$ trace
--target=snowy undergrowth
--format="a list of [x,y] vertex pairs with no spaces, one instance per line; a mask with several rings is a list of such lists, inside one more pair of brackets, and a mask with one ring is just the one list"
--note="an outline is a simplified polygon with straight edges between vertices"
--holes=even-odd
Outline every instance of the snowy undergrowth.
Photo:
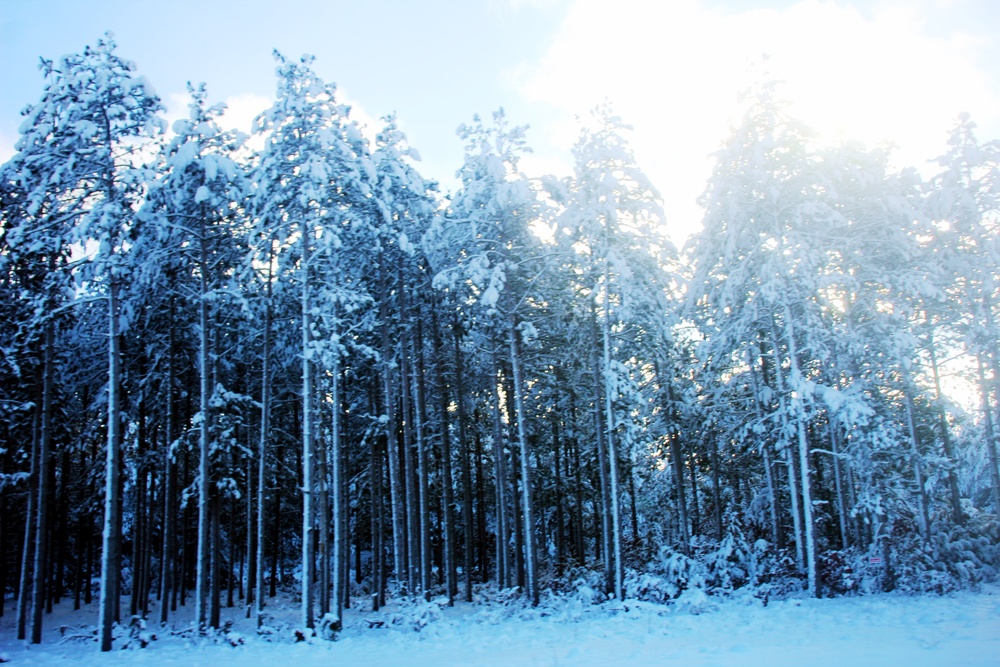
[[[111,654],[98,654],[96,641],[83,637],[96,619],[96,609],[55,612],[41,647],[11,640],[12,614],[0,618],[0,653],[13,665],[49,665],[84,660],[89,665],[131,665],[151,667],[245,664],[294,664],[298,667],[343,664],[435,665],[585,665],[638,664],[731,665],[885,665],[995,665],[1000,651],[1000,587],[986,583],[978,593],[965,591],[941,596],[894,594],[812,600],[801,596],[765,601],[752,596],[712,597],[708,606],[682,604],[683,593],[668,605],[644,600],[598,600],[586,577],[581,577],[575,590],[545,597],[534,609],[516,591],[485,588],[477,591],[478,601],[448,607],[444,598],[391,604],[378,612],[353,607],[345,614],[345,627],[335,642],[312,637],[296,642],[297,607],[292,599],[277,599],[270,604],[272,634],[258,636],[240,609],[224,609],[224,620],[231,624],[227,631],[201,637],[182,624],[175,630],[148,621],[143,631],[157,635],[143,650],[125,640],[126,628]],[[226,640],[240,635],[241,643]]]

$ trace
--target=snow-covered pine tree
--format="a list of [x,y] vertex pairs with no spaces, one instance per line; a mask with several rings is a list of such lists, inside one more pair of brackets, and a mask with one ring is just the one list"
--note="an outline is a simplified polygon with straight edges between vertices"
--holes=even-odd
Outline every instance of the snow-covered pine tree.
[[[234,158],[243,138],[235,132],[221,130],[216,122],[225,109],[222,105],[208,106],[205,86],[189,86],[189,116],[174,123],[174,135],[164,147],[161,157],[160,178],[153,184],[144,211],[146,244],[163,248],[172,268],[190,275],[198,284],[193,298],[198,315],[199,412],[196,421],[198,425],[198,549],[196,571],[195,618],[199,626],[218,626],[218,609],[209,610],[209,585],[218,586],[219,571],[210,572],[210,503],[219,501],[212,489],[213,481],[210,471],[211,452],[215,446],[210,435],[212,424],[211,410],[212,386],[210,335],[213,309],[211,303],[220,297],[215,293],[221,286],[216,277],[235,264],[231,217],[242,200],[245,189],[243,171]],[[151,255],[145,265],[146,271],[155,271]]]
[[[325,522],[329,519],[317,516],[316,494],[322,495],[327,482],[317,478],[317,427],[320,417],[315,398],[320,387],[316,372],[319,362],[336,378],[344,350],[342,315],[357,308],[366,297],[352,289],[350,274],[339,271],[345,264],[348,235],[360,233],[367,225],[372,211],[364,204],[371,195],[373,166],[365,154],[367,146],[357,125],[348,119],[349,108],[337,102],[335,85],[324,82],[312,69],[313,58],[307,56],[295,63],[276,53],[278,81],[277,101],[254,122],[266,145],[256,157],[252,201],[260,237],[276,239],[276,279],[296,286],[300,305],[303,497],[302,522],[302,626],[311,630],[315,625],[316,564],[314,559],[317,520]],[[338,623],[343,602],[344,554],[343,535],[335,532],[333,550],[334,614]],[[337,467],[341,456],[337,421],[333,421],[332,461],[335,531],[342,531],[344,506],[338,503]],[[336,411],[341,407],[339,394],[331,400]],[[331,388],[336,393],[339,388],[335,381]]]
[[458,173],[463,185],[454,196],[448,213],[429,234],[428,241],[435,249],[429,252],[434,258],[435,286],[456,289],[464,280],[492,322],[498,337],[506,338],[505,355],[510,364],[519,458],[525,568],[527,594],[535,605],[539,600],[537,543],[535,532],[531,454],[524,397],[523,337],[535,330],[527,316],[533,276],[544,271],[543,255],[535,250],[537,243],[529,225],[539,218],[541,204],[529,181],[519,169],[519,159],[528,149],[524,136],[527,127],[510,127],[502,109],[493,114],[493,126],[487,127],[476,115],[473,126],[459,126],[458,134],[466,143],[466,160]]
[[145,181],[138,164],[141,140],[162,131],[162,121],[156,116],[162,105],[144,77],[135,75],[135,65],[117,55],[112,37],[108,35],[81,53],[65,56],[57,62],[43,60],[42,67],[47,82],[40,102],[26,109],[18,149],[28,169],[39,175],[36,199],[50,198],[54,192],[82,198],[86,209],[74,211],[74,241],[95,247],[91,260],[79,267],[81,281],[100,291],[107,304],[109,353],[108,366],[108,401],[105,509],[101,572],[100,650],[111,650],[111,626],[118,615],[119,544],[121,525],[121,502],[118,494],[122,417],[120,412],[121,360],[120,338],[124,314],[119,296],[125,275],[122,256],[128,249],[127,231],[133,223],[134,211]]
[[619,420],[615,415],[614,403],[617,398],[618,373],[613,358],[611,329],[622,329],[626,319],[642,330],[653,329],[653,337],[667,338],[669,307],[666,300],[669,278],[666,268],[674,253],[672,245],[661,232],[664,216],[657,191],[636,164],[624,133],[630,129],[612,110],[610,103],[606,102],[592,111],[593,126],[585,130],[574,148],[575,172],[561,198],[565,200],[560,224],[573,242],[579,265],[590,284],[586,288],[599,321],[602,354],[599,394],[605,438],[598,441],[602,469],[607,468],[610,515],[610,533],[605,540],[608,584],[620,600],[623,596],[624,574],[622,543],[620,449],[617,445]]

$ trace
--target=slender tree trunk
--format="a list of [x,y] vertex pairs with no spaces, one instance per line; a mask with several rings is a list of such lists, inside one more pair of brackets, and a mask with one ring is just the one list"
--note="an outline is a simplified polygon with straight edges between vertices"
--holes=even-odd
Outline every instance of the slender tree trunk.
[[950,435],[950,430],[942,400],[942,394],[939,370],[932,332],[928,338],[928,347],[935,387],[935,396],[938,409],[938,418],[944,452],[949,464],[947,469],[948,483],[953,520],[958,524],[964,523],[965,516],[961,506],[961,499],[955,467],[956,463]]
[[175,367],[174,357],[175,329],[174,297],[171,293],[169,301],[169,314],[170,318],[166,364],[165,397],[166,408],[165,427],[164,480],[162,495],[163,519],[163,532],[160,565],[160,586],[161,590],[160,611],[160,622],[165,625],[168,621],[174,584],[172,573],[175,556],[175,479],[177,472],[172,449],[174,439],[175,417],[174,395]]
[[199,349],[200,398],[198,490],[198,539],[196,573],[195,616],[197,625],[203,630],[208,619],[208,603],[210,579],[210,502],[211,494],[209,474],[210,439],[209,426],[210,371],[209,360],[209,325],[207,296],[208,290],[207,274],[208,260],[207,240],[203,231],[200,237],[200,250]]
[[52,396],[54,377],[54,357],[55,335],[54,323],[50,320],[45,323],[44,344],[44,363],[42,397],[41,428],[39,440],[38,479],[38,493],[35,534],[32,598],[32,620],[31,643],[41,644],[43,610],[45,603],[48,555],[47,550],[48,541],[49,463],[52,435]]
[[841,548],[846,549],[850,543],[848,529],[848,522],[840,467],[839,439],[836,425],[833,421],[828,421],[829,436],[831,445],[834,479],[835,483],[836,501],[841,540]]
[[386,426],[385,433],[389,467],[390,501],[393,547],[393,576],[397,586],[406,582],[406,531],[404,505],[405,497],[404,478],[400,466],[398,440],[398,426],[393,377],[393,347],[391,343],[388,274],[387,261],[383,255],[380,262],[379,283],[380,296],[379,301],[379,311],[381,342],[383,396],[385,403]]
[[[330,459],[332,471],[331,484],[333,488],[333,580],[332,611],[335,621],[336,629],[341,629],[343,622],[343,613],[345,593],[344,578],[345,565],[344,558],[345,554],[344,543],[347,538],[344,531],[346,510],[346,499],[343,492],[342,444],[341,433],[342,396],[339,352],[333,354],[333,367],[331,371],[331,407],[332,411],[331,428],[331,446]],[[329,520],[324,516],[323,521]]]
[[[559,427],[559,420],[556,416],[552,421],[553,443],[553,463],[555,475],[555,517],[556,531],[555,535],[556,549],[556,577],[562,576],[566,558],[566,548],[564,538],[563,485],[562,478],[562,448]],[[558,398],[555,403],[558,407]]]
[[432,303],[432,337],[434,345],[435,366],[438,383],[438,417],[441,436],[442,490],[442,526],[444,552],[443,556],[448,602],[449,606],[453,606],[458,587],[455,557],[454,530],[454,502],[452,488],[451,445],[450,428],[448,413],[449,394],[444,371],[444,352],[441,333],[434,305]]
[[425,432],[426,410],[424,389],[423,330],[418,308],[416,320],[416,333],[411,339],[413,360],[416,366],[411,378],[411,382],[415,399],[414,414],[414,432],[416,442],[419,468],[418,473],[419,525],[420,543],[420,586],[425,600],[431,601],[431,578],[432,570],[430,524],[429,471],[429,445]]
[[711,447],[712,479],[713,502],[716,528],[716,539],[721,541],[723,537],[722,505],[720,479],[720,463],[718,449],[718,434],[714,432],[710,433]]
[[[277,477],[274,492],[274,519],[271,526],[271,541],[272,545],[271,564],[271,574],[269,582],[269,597],[275,597],[277,593],[277,585],[282,576],[280,571],[282,552],[281,543],[282,523],[281,519],[282,513],[282,499],[280,477]],[[276,461],[279,467],[284,460],[285,447],[280,439],[276,449]]]
[[[334,468],[337,462],[330,459],[337,455],[321,446],[318,452],[316,477],[317,481],[318,502],[318,543],[317,547],[318,557],[318,611],[320,619],[330,612],[331,585],[336,586],[336,579],[331,577],[331,559],[336,562],[336,554],[331,554],[330,535],[330,522],[338,520],[335,512],[331,517],[331,477],[337,476]],[[339,416],[338,406],[334,405],[331,408],[331,450],[334,443],[340,445],[333,431],[332,425]],[[339,390],[339,382],[331,378],[331,394],[336,401]],[[318,402],[322,406],[322,397]],[[334,487],[333,494],[338,493]],[[332,505],[337,505],[335,499]],[[334,529],[335,534],[337,529],[335,524]],[[334,588],[336,593],[340,588]],[[336,533],[334,539],[336,545]]]
[[351,509],[348,484],[351,474],[344,437],[343,415],[347,414],[349,408],[344,388],[345,374],[339,365],[341,375],[339,392],[341,396],[340,413],[338,424],[338,430],[340,442],[339,471],[339,505],[343,508],[336,520],[340,523],[340,532],[341,538],[339,547],[341,552],[340,556],[341,598],[343,609],[348,609],[350,605],[350,555],[351,533],[349,529],[349,522]]
[[601,511],[600,551],[603,560],[605,583],[605,592],[612,592],[614,584],[614,574],[612,558],[613,550],[612,539],[610,477],[608,462],[608,453],[605,440],[606,432],[601,406],[604,399],[601,390],[604,384],[601,380],[602,371],[597,350],[598,329],[597,306],[595,301],[592,305],[592,324],[594,344],[592,348],[592,363],[594,378],[593,388],[594,392],[594,413],[600,487]]
[[690,532],[685,485],[684,465],[679,434],[679,421],[674,403],[673,391],[668,378],[662,377],[658,364],[653,368],[657,378],[666,388],[666,396],[668,403],[664,408],[666,414],[670,415],[671,423],[669,427],[667,436],[669,444],[670,456],[674,473],[677,496],[681,535],[682,553],[689,554],[690,546]]
[[[796,466],[789,443],[783,441],[780,446],[785,455],[788,484],[796,547],[796,562],[798,570],[803,573],[806,569],[805,558],[805,546],[803,538],[802,516],[799,507],[799,488],[796,477]],[[788,411],[785,404],[785,391],[784,380],[781,370],[781,365],[778,361],[778,352],[780,348],[776,331],[773,331],[773,347],[775,354],[775,361],[774,365],[781,420],[781,430],[782,434],[788,433]]]
[[493,403],[493,417],[494,433],[493,442],[495,473],[497,532],[496,539],[497,581],[500,588],[508,588],[512,585],[509,561],[509,548],[510,534],[507,513],[505,459],[501,425],[500,408],[499,384],[497,383],[492,390],[496,393]]
[[[769,442],[765,441],[758,446],[763,459],[768,498],[769,513],[772,543],[780,549],[783,545],[781,538],[777,510],[777,497],[770,452]],[[762,423],[764,418],[754,360],[750,359],[750,373],[754,397],[754,404],[757,420]],[[763,366],[763,355],[758,348],[757,353]]]
[[265,289],[264,320],[261,378],[261,412],[257,467],[256,564],[255,572],[257,596],[255,602],[255,618],[258,629],[263,625],[265,554],[265,506],[267,479],[266,474],[266,460],[270,430],[271,395],[270,372],[271,323],[272,315],[271,304],[274,258],[273,241],[268,240],[268,269]]
[[209,575],[209,626],[214,629],[221,627],[221,611],[220,606],[221,580],[223,567],[221,545],[221,510],[222,498],[219,492],[214,492],[209,502],[210,516],[209,536],[210,540]]
[[244,598],[246,618],[250,619],[255,599],[255,590],[257,562],[256,557],[257,553],[255,528],[254,501],[256,497],[254,483],[254,458],[252,454],[253,443],[248,441],[246,468],[246,497],[245,506],[246,510],[245,521],[246,548],[242,560],[246,563],[245,578],[242,563],[240,577],[241,587],[245,587],[245,598]]
[[418,589],[421,572],[421,541],[418,481],[413,449],[415,421],[411,407],[411,369],[409,363],[409,310],[406,299],[406,286],[400,261],[399,274],[398,299],[400,316],[405,323],[402,333],[400,351],[400,389],[403,426],[404,461],[406,485],[406,505],[408,542],[407,546],[409,574],[408,579],[408,593],[415,594]]
[[465,371],[461,349],[461,330],[457,312],[453,320],[452,327],[454,350],[455,380],[455,402],[457,406],[462,483],[462,510],[464,551],[463,555],[464,591],[464,599],[468,602],[472,602],[473,537],[473,502],[470,457],[465,407],[464,376]]
[[570,394],[570,412],[573,426],[572,455],[572,465],[574,484],[574,496],[575,504],[574,511],[576,548],[578,564],[583,565],[586,561],[586,554],[584,536],[585,532],[584,527],[583,511],[584,505],[579,436],[577,431],[578,419],[575,393]]
[[605,405],[609,467],[610,471],[612,524],[614,556],[614,592],[618,600],[624,600],[624,571],[622,555],[622,546],[619,471],[618,455],[615,443],[615,422],[613,409],[614,375],[611,365],[610,322],[610,263],[605,257],[604,315],[602,331],[603,337]]
[[521,480],[524,532],[525,561],[528,593],[534,607],[540,602],[540,593],[537,580],[537,560],[535,539],[530,458],[530,452],[526,434],[526,414],[523,398],[523,373],[521,367],[522,363],[517,325],[513,314],[508,314],[508,330],[513,378],[513,390],[517,421],[517,426],[520,454]]
[[[809,593],[815,598],[818,594],[818,584],[811,487],[808,443],[805,428],[806,415],[801,392],[797,391],[792,394],[792,407],[797,424],[798,444],[798,458],[802,497],[803,520],[806,543],[807,571]],[[784,308],[786,336],[788,340],[791,379],[793,384],[801,381],[791,309],[786,304]],[[776,372],[780,376],[780,368],[776,366]]]
[[105,478],[105,506],[102,542],[101,577],[99,625],[101,640],[101,652],[111,651],[112,646],[112,626],[118,615],[118,605],[120,566],[120,515],[121,427],[121,355],[119,325],[118,280],[110,275],[108,297],[109,329],[108,418],[108,439]]
[[[372,570],[373,612],[377,612],[384,603],[384,581],[383,570],[384,548],[382,544],[383,531],[382,520],[382,458],[379,445],[380,437],[372,437],[369,442],[369,478],[370,500],[370,521],[372,564]],[[377,395],[370,397],[370,409],[372,414],[377,414]]]
[[313,397],[314,393],[311,335],[311,312],[312,304],[309,275],[311,225],[303,219],[302,229],[301,307],[302,311],[302,433],[302,492],[303,496],[302,517],[302,580],[301,593],[302,597],[301,620],[303,628],[310,629],[314,628],[314,579],[315,575],[314,517],[313,501],[314,479]]
[[687,466],[689,473],[691,488],[691,529],[692,537],[701,534],[701,526],[700,503],[699,499],[697,475],[698,461],[698,451],[692,451]]
[[929,503],[922,470],[920,450],[913,415],[912,397],[908,386],[903,387],[907,419],[907,425],[910,438],[912,463],[920,511],[920,519],[919,528],[922,536],[925,540],[929,538],[930,520]]
[[[476,482],[474,486],[477,510],[475,514],[478,558],[480,580],[483,584],[488,582],[489,578],[488,551],[486,538],[487,532],[486,521],[487,513],[485,485],[484,454],[482,444],[481,431],[477,428],[474,432],[474,449]],[[479,419],[475,418],[474,422],[479,424]]]
[[1000,457],[998,457],[996,436],[989,396],[989,386],[986,381],[983,355],[981,351],[977,356],[977,366],[978,376],[981,392],[981,400],[986,432],[986,441],[990,462],[990,468],[993,486],[994,513],[1000,517]]
[[28,619],[31,614],[31,605],[32,595],[29,591],[35,559],[34,552],[36,544],[37,504],[41,485],[39,480],[41,427],[43,407],[43,401],[39,395],[42,391],[44,367],[40,367],[37,372],[36,383],[36,399],[32,422],[32,445],[28,489],[27,508],[25,518],[25,530],[18,587],[17,616],[17,640],[24,640],[27,636]]

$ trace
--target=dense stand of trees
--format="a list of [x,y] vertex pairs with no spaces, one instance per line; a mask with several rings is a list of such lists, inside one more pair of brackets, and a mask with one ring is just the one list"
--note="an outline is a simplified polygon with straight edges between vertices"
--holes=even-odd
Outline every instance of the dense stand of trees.
[[[112,625],[124,616],[155,613],[162,623],[190,604],[198,627],[220,627],[221,608],[240,604],[264,624],[268,598],[293,587],[301,597],[301,628],[337,629],[349,604],[382,605],[398,595],[472,600],[475,585],[520,588],[530,601],[591,571],[609,596],[644,595],[665,561],[723,568],[728,584],[800,585],[816,596],[848,590],[851,565],[882,556],[881,584],[931,588],[973,582],[997,567],[1000,269],[1000,145],[976,141],[969,118],[959,118],[935,179],[889,168],[885,152],[850,146],[818,148],[765,84],[750,93],[746,114],[718,153],[704,196],[704,229],[680,254],[667,242],[658,193],[634,162],[622,121],[605,105],[595,110],[574,150],[575,172],[565,179],[527,177],[519,168],[528,138],[500,112],[458,129],[467,149],[457,191],[445,197],[414,168],[417,156],[390,116],[372,138],[305,59],[277,58],[277,101],[255,122],[255,140],[220,128],[204,87],[192,87],[189,115],[167,133],[152,89],[106,38],[82,53],[44,64],[45,90],[39,103],[26,108],[16,155],[0,171],[0,341],[0,590],[14,601],[18,637],[41,641],[45,615],[56,604],[86,605],[99,595],[102,650],[112,647]],[[949,379],[979,401],[969,412],[944,391]]]

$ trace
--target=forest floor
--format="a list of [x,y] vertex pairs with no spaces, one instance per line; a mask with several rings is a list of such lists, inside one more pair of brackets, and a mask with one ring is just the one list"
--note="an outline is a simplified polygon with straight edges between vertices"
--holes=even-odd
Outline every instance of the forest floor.
[[74,613],[68,600],[47,617],[43,644],[35,646],[14,639],[14,615],[9,599],[0,622],[0,658],[12,665],[61,665],[81,661],[88,665],[123,665],[141,667],[255,665],[314,667],[349,664],[415,667],[473,665],[692,665],[843,666],[1000,665],[1000,585],[990,584],[975,592],[960,592],[942,596],[910,596],[894,594],[828,599],[792,598],[765,603],[755,598],[716,600],[694,595],[668,606],[642,602],[587,604],[583,596],[547,599],[537,608],[525,607],[522,601],[462,603],[448,609],[441,601],[389,605],[379,612],[353,608],[345,614],[345,629],[334,642],[318,639],[296,642],[294,629],[298,612],[290,597],[269,604],[273,634],[259,637],[243,608],[223,609],[223,620],[233,622],[230,631],[213,637],[195,637],[191,631],[165,629],[150,620],[146,632],[157,636],[143,649],[121,629],[113,652],[100,654],[94,635],[97,612],[96,602]]

